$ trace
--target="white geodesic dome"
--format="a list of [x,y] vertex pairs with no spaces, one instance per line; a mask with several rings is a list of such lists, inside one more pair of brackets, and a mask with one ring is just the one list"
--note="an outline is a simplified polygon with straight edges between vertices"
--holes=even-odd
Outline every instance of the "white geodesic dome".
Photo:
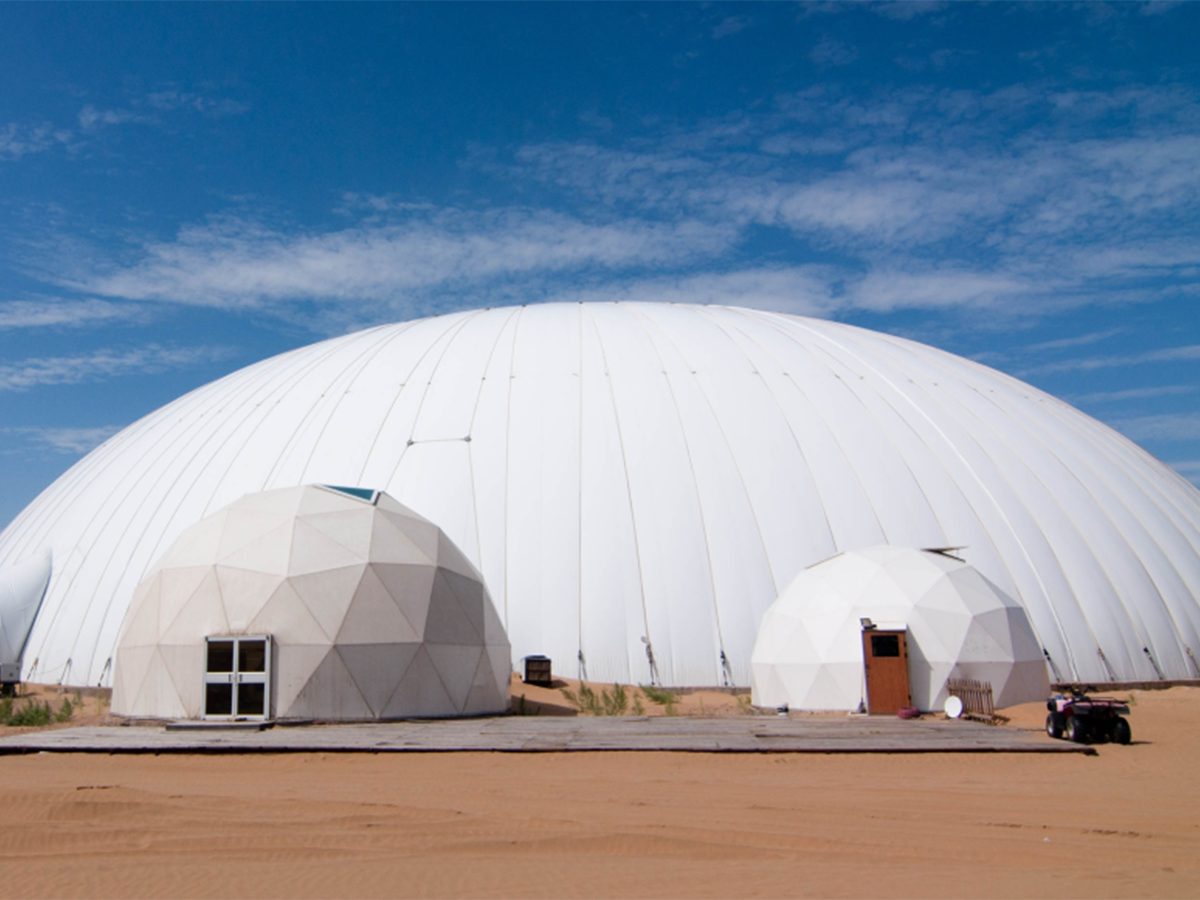
[[965,559],[1024,606],[1058,682],[1200,678],[1200,492],[1125,438],[1053,397],[987,367],[904,339],[830,322],[746,309],[646,303],[557,303],[464,312],[365,330],[276,356],[198,389],[119,432],[53,483],[0,534],[0,567],[52,547],[57,565],[25,655],[26,678],[72,684],[109,683],[111,659],[134,589],[152,562],[185,528],[247,493],[308,483],[376,485],[442,528],[484,575],[517,656],[548,654],[558,673],[601,681],[682,685],[750,684],[750,654],[763,613],[800,570],[841,551],[882,544],[917,547],[962,546]]
[[470,715],[505,711],[511,670],[510,647],[501,622],[477,571],[439,528],[384,494],[367,490],[309,485],[248,495],[182,531],[137,586],[116,653],[112,711],[121,716],[159,718],[198,718],[203,710],[206,638],[266,635],[271,639],[272,707],[275,719],[361,720]]
[[764,615],[752,658],[752,698],[755,705],[812,710],[854,710],[864,699],[863,618],[882,628],[907,628],[909,682],[912,703],[923,711],[939,709],[948,696],[947,679],[962,678],[990,683],[997,707],[1042,700],[1049,694],[1049,683],[1043,654],[1023,608],[967,563],[940,552],[888,546],[880,546],[844,553],[802,571]]

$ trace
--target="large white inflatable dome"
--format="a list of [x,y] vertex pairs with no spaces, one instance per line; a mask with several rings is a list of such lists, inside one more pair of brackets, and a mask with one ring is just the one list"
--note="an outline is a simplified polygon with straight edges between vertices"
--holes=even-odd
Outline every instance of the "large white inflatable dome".
[[57,567],[24,656],[26,678],[109,684],[112,656],[132,592],[152,561],[188,526],[248,493],[311,482],[381,488],[443,529],[480,571],[504,620],[515,657],[544,652],[559,673],[596,680],[681,685],[750,684],[750,655],[761,616],[799,571],[840,551],[872,546],[962,547],[961,556],[1026,608],[1037,638],[1050,656],[1052,680],[1106,681],[1196,677],[1200,635],[1200,492],[1134,444],[1068,405],[994,370],[910,341],[845,325],[745,309],[678,304],[544,304],[465,312],[370,329],[279,355],[198,389],[128,427],[84,458],[39,496],[0,536],[0,568],[51,547]]

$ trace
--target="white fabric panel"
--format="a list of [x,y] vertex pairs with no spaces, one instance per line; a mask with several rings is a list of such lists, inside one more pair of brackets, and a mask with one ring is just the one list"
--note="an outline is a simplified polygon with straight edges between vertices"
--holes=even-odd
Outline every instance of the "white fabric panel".
[[650,684],[651,674],[641,637],[647,632],[640,565],[620,424],[604,351],[589,307],[585,307],[581,354],[581,432],[580,537],[580,647],[585,663],[577,673],[564,666],[558,670],[604,682]]
[[1200,677],[1200,492],[1127,440],[1068,406],[992,369],[899,338],[828,322],[734,308],[599,303],[538,305],[451,314],[347,335],[258,363],[189,394],[112,437],[55,482],[0,534],[0,568],[50,547],[56,565],[24,654],[26,678],[74,683],[111,682],[111,659],[136,584],[184,529],[251,492],[318,482],[384,489],[440,526],[482,573],[519,653],[548,653],[561,674],[635,682],[651,679],[643,636],[651,640],[661,681],[681,685],[722,683],[721,651],[741,684],[762,613],[801,569],[835,553],[887,542],[908,546],[965,545],[963,557],[1022,604],[1059,677],[1089,681]]

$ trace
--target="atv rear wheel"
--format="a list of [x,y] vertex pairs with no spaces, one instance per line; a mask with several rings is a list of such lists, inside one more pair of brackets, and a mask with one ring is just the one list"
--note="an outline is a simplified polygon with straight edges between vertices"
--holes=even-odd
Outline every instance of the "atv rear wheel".
[[1076,716],[1071,716],[1067,718],[1065,725],[1065,735],[1067,739],[1073,742],[1083,744],[1088,743],[1088,730],[1086,725]]
[[1060,712],[1051,712],[1046,719],[1046,731],[1049,737],[1060,740],[1063,736],[1064,722],[1064,718]]
[[1115,743],[1127,745],[1131,742],[1131,728],[1127,720],[1119,717],[1113,726],[1111,733],[1111,740]]

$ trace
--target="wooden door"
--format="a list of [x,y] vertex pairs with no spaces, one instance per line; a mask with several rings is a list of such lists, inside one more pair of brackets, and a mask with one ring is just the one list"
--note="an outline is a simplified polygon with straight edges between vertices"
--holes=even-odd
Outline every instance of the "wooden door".
[[908,676],[906,637],[906,631],[888,631],[873,629],[863,631],[863,652],[867,686],[867,707],[870,714],[894,714],[901,708],[911,705]]

